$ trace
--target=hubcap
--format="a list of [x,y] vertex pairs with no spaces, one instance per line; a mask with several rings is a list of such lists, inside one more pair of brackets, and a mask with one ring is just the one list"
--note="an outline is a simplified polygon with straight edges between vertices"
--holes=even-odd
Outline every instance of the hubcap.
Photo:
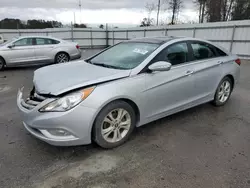
[[221,103],[224,103],[229,97],[231,90],[231,86],[230,82],[226,80],[227,81],[224,81],[221,85],[219,89],[218,98]]
[[112,143],[118,142],[124,138],[126,136],[130,129],[131,125],[131,119],[130,114],[125,110],[120,108],[112,111],[105,117],[102,124],[101,131],[102,135],[105,140],[106,141]]
[[69,61],[68,58],[69,57],[65,54],[59,54],[57,57],[57,62],[60,63],[64,63]]

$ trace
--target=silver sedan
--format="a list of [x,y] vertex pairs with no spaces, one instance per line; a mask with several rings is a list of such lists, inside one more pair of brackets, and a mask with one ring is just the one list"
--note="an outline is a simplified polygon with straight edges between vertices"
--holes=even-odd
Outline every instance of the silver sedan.
[[81,53],[78,44],[73,42],[68,42],[63,40],[50,37],[40,36],[29,36],[27,37],[23,37],[15,38],[5,43],[0,45],[0,70],[2,70],[6,67],[35,64],[48,63],[62,63],[67,62],[71,60],[81,58]]
[[94,141],[103,148],[112,148],[123,144],[129,137],[135,128],[172,114],[204,103],[211,102],[216,106],[223,106],[228,100],[240,76],[240,58],[207,41],[190,38],[157,38],[150,38],[136,39],[120,43],[99,53],[90,58],[73,63],[48,66],[37,70],[34,74],[34,87],[29,96],[23,99],[22,89],[18,92],[17,103],[20,110],[25,128],[34,136],[50,144],[60,146],[78,145],[89,144]]

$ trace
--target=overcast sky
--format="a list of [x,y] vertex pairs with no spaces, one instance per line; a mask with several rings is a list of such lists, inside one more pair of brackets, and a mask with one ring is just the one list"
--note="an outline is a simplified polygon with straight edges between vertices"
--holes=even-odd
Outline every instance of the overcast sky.
[[[7,18],[18,18],[23,20],[32,19],[37,19],[56,20],[60,21],[64,23],[69,23],[74,20],[74,11],[75,13],[76,22],[80,22],[90,24],[98,24],[102,23],[117,24],[138,25],[144,16],[148,16],[144,8],[147,2],[156,2],[159,0],[81,0],[82,8],[82,14],[80,14],[79,6],[79,0],[0,0],[0,19]],[[186,21],[197,20],[197,12],[195,7],[191,0],[183,0],[184,4],[180,18],[182,21]],[[161,14],[161,20],[169,19],[169,14],[166,12]],[[156,13],[152,13],[152,17],[156,17]]]

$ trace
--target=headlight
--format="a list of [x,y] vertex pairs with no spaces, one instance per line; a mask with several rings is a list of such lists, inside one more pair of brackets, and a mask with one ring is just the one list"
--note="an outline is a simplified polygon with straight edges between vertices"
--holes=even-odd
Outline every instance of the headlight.
[[92,93],[95,88],[96,87],[93,87],[71,93],[61,98],[57,99],[46,105],[39,110],[41,112],[64,112],[69,110],[73,108],[85,99]]

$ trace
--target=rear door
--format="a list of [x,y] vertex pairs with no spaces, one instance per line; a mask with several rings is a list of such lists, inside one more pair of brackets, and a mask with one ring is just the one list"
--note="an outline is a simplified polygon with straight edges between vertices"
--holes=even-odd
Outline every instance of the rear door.
[[23,38],[12,43],[13,47],[11,48],[6,49],[6,59],[8,59],[8,62],[10,66],[12,65],[19,64],[23,64],[31,62],[31,63],[35,61],[36,59],[33,42],[33,38]]
[[219,57],[218,53],[213,45],[204,42],[196,41],[190,41],[189,44],[191,47],[193,57],[193,61],[195,65],[193,76],[195,81],[195,100],[199,103],[205,102],[209,100],[213,99],[215,91],[220,81],[222,74],[222,68],[223,58]]
[[35,37],[35,48],[34,46],[36,58],[39,61],[53,61],[55,56],[55,53],[54,55],[53,50],[59,42],[53,39],[37,37],[36,39]]

